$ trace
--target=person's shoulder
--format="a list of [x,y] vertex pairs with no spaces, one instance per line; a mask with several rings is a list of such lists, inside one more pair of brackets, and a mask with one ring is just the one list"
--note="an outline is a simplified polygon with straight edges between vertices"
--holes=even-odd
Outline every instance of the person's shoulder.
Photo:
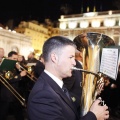
[[38,62],[36,61],[40,61],[35,58],[33,58],[33,61]]
[[41,61],[37,61],[36,66],[39,66],[44,67],[44,65]]

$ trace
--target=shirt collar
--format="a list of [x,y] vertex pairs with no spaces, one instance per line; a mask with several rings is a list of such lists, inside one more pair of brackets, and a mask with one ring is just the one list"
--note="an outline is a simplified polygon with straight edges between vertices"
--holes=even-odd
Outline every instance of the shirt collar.
[[59,79],[51,73],[46,70],[43,71],[50,76],[60,87],[61,89],[63,85],[63,81]]

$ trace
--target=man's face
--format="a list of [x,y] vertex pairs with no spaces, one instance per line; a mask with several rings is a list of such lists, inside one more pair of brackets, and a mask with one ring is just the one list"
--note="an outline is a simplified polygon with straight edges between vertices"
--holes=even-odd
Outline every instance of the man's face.
[[58,73],[61,78],[64,78],[72,76],[72,67],[76,65],[75,58],[75,48],[74,47],[69,45],[70,46],[67,46],[63,48],[62,49],[59,56],[58,55],[57,66]]
[[18,60],[18,55],[13,54],[10,58],[9,56],[9,59],[14,60],[18,61],[16,60]]
[[20,63],[23,59],[24,58],[20,55],[18,55],[18,60]]
[[32,54],[31,52],[28,56],[28,59],[30,59],[34,58],[33,52]]

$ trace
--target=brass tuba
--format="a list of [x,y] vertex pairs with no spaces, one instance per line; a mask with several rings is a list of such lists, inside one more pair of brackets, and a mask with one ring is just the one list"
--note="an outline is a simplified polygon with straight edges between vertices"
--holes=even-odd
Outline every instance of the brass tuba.
[[83,56],[83,71],[82,69],[72,68],[75,70],[81,70],[83,74],[82,87],[81,105],[81,116],[84,116],[89,110],[91,105],[96,98],[97,97],[98,87],[98,83],[103,77],[99,71],[100,64],[101,52],[103,47],[112,46],[116,45],[115,44],[113,40],[114,39],[112,39],[106,35],[101,33],[91,32],[85,34],[81,34],[75,37],[73,41],[74,41],[76,45],[78,50],[82,52]]

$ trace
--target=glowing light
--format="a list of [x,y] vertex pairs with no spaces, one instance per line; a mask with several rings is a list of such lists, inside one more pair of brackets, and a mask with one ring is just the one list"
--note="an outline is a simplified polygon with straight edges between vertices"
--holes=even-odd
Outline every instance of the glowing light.
[[98,13],[96,12],[87,12],[89,13],[84,13],[83,16],[86,17],[93,17],[98,15]]
[[65,16],[61,15],[61,19],[64,19],[64,17]]
[[73,21],[75,22],[72,21],[68,23],[68,27],[71,29],[73,29],[77,27],[77,22]]
[[91,47],[94,48],[95,46],[94,47],[93,43]]
[[30,52],[34,52],[34,48],[30,48],[29,52],[30,50]]
[[112,27],[115,26],[115,21],[116,23],[115,19],[105,19],[104,22],[104,26],[108,27]]
[[89,26],[89,22],[87,21],[81,21],[80,24],[80,28],[87,28]]
[[112,11],[108,11],[108,14],[111,15],[112,15]]
[[119,21],[118,25],[120,26],[120,18]]
[[65,22],[61,22],[59,27],[61,28],[59,29],[66,29],[66,23]]
[[16,31],[14,30],[11,32],[16,33]]
[[100,27],[100,21],[98,20],[93,20],[92,23],[92,27]]
[[10,28],[8,31],[11,32]]

